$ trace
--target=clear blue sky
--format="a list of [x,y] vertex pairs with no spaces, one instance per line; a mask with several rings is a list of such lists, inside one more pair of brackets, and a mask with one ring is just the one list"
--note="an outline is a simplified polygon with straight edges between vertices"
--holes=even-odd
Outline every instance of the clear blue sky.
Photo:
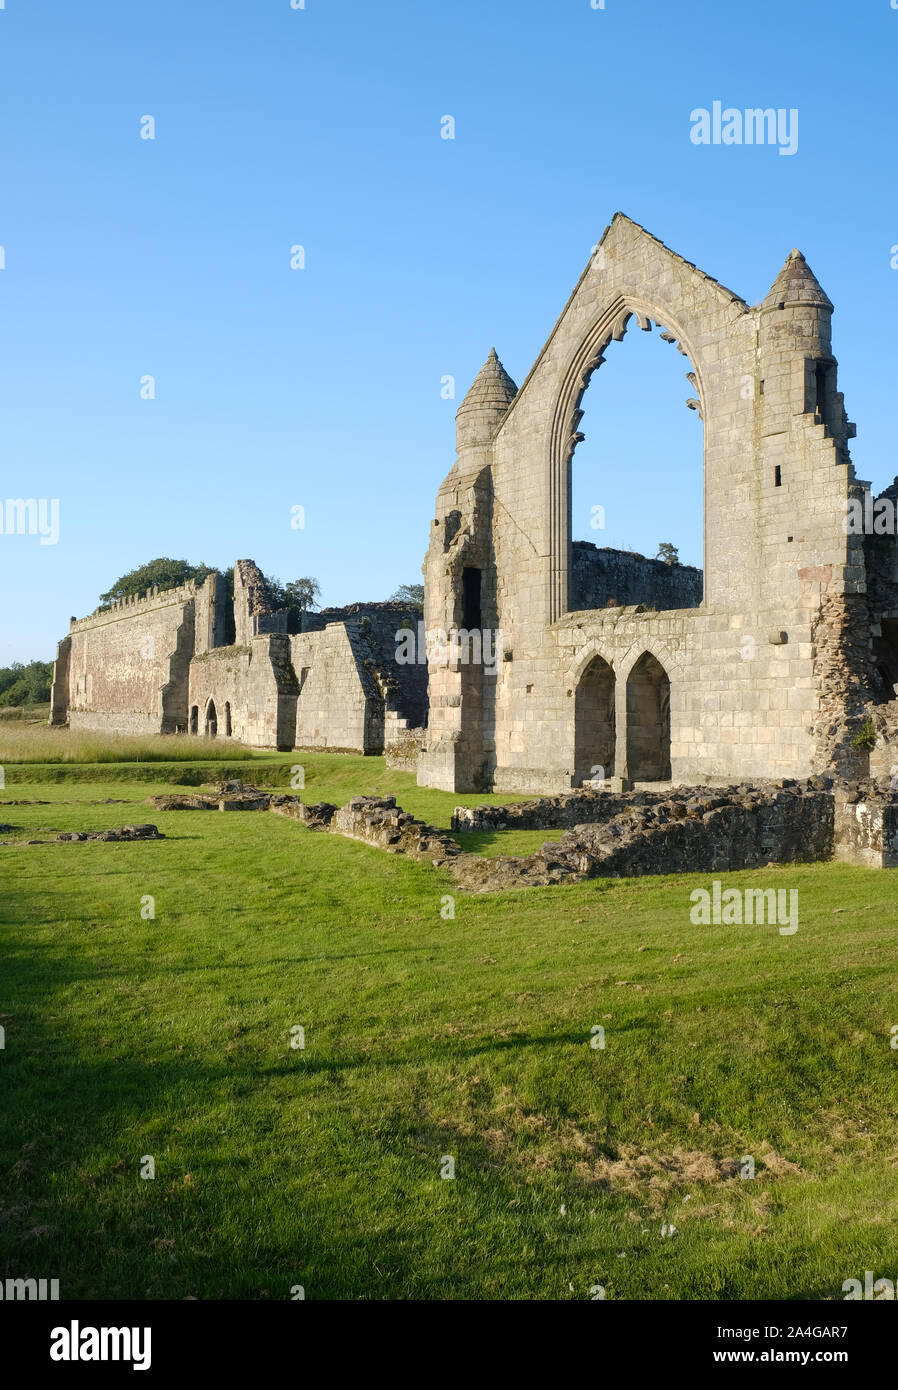
[[[698,0],[682,6],[655,0],[494,0],[310,0],[301,11],[284,0],[7,0],[0,17],[0,332],[0,495],[60,499],[60,543],[42,548],[35,537],[0,536],[0,663],[51,656],[72,615],[84,615],[119,574],[161,553],[224,566],[245,555],[279,578],[316,575],[328,604],[378,598],[419,577],[436,490],[454,458],[454,411],[492,345],[520,384],[607,223],[619,208],[752,303],[764,296],[793,244],[801,248],[836,306],[834,338],[859,474],[882,486],[898,471],[895,449],[897,271],[890,268],[890,247],[898,242],[895,116],[898,16],[888,0],[757,0],[749,5]],[[661,538],[680,542],[682,558],[700,562],[700,422],[685,406],[684,358],[633,330],[591,384],[576,462],[575,534],[653,552]],[[769,147],[697,147],[689,141],[690,112],[718,100],[729,106],[799,108],[799,152],[790,158]],[[588,532],[590,505],[606,506],[607,531]],[[291,245],[306,247],[306,270],[290,270]],[[440,399],[443,375],[456,376],[458,399]],[[156,141],[140,140],[140,117],[155,117]],[[290,507],[306,508],[306,530],[290,530]],[[139,399],[144,374],[156,377],[156,400]],[[440,139],[440,118],[456,118],[456,140]]]

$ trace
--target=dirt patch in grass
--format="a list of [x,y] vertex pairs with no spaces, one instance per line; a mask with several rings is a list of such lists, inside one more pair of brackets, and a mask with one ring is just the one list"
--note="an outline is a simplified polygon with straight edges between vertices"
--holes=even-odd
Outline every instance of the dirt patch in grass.
[[667,1187],[675,1183],[711,1183],[732,1178],[739,1173],[739,1163],[732,1158],[719,1159],[704,1151],[675,1148],[670,1153],[653,1155],[639,1152],[638,1146],[623,1146],[618,1158],[599,1157],[591,1162],[579,1164],[577,1170],[580,1175],[610,1188],[638,1192],[646,1187]]

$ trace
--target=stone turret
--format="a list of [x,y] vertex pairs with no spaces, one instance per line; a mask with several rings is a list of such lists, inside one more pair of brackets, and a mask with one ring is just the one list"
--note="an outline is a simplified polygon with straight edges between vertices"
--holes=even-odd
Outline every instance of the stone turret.
[[489,355],[458,410],[456,417],[456,446],[460,456],[466,449],[488,446],[517,392],[517,387],[501,363],[493,347]]
[[[494,438],[518,392],[493,348],[455,416],[457,460],[440,490],[425,567],[425,620],[428,633],[464,630],[488,633],[490,644],[498,627],[495,573],[492,561],[492,450]],[[485,745],[483,734],[495,696],[497,665],[491,661],[489,676],[484,677],[484,663],[449,659],[429,665],[430,730],[427,751],[419,767],[419,777],[449,790],[484,786],[493,750]]]
[[847,462],[847,439],[852,436],[844,416],[842,397],[836,390],[836,362],[832,355],[831,336],[832,304],[801,252],[793,248],[760,307],[761,378],[764,382],[766,431],[785,427],[789,418],[804,414],[824,425],[829,436],[838,441],[841,462]]

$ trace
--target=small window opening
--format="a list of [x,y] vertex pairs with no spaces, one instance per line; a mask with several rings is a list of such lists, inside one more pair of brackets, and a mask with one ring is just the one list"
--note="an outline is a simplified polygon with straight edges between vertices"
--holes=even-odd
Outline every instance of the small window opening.
[[462,628],[469,630],[480,629],[482,625],[481,604],[481,584],[482,576],[480,568],[470,567],[464,567],[462,575]]
[[776,465],[774,469],[774,484],[776,487],[780,487],[782,483],[781,469],[781,465]]

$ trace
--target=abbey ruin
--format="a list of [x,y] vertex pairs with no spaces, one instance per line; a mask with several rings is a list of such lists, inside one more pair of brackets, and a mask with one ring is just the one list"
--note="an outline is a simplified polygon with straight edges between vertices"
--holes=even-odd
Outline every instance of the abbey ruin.
[[50,722],[80,729],[129,734],[174,733],[231,738],[259,748],[324,748],[373,754],[426,717],[426,666],[395,663],[395,632],[411,622],[409,610],[390,603],[351,606],[302,615],[302,632],[288,635],[286,612],[276,610],[262,572],[252,560],[239,560],[235,566],[233,612],[228,603],[223,575],[212,573],[204,581],[115,603],[81,620],[72,619],[70,632],[59,645],[52,689]]
[[[443,789],[557,792],[579,786],[600,773],[623,786],[635,781],[731,782],[837,772],[887,771],[888,747],[882,740],[868,768],[869,750],[855,746],[868,718],[882,734],[892,727],[898,664],[898,545],[894,534],[856,534],[844,523],[851,498],[869,515],[869,484],[856,479],[847,446],[855,431],[846,416],[831,344],[832,305],[800,252],[792,251],[763,302],[753,307],[618,212],[607,229],[520,390],[492,353],[457,413],[457,460],[439,491],[426,565],[427,627],[481,626],[502,632],[502,657],[492,674],[474,664],[454,663],[430,670],[430,717],[418,780]],[[611,554],[571,541],[571,473],[584,391],[607,351],[633,324],[646,333],[655,330],[682,358],[690,399],[704,424],[704,573],[658,577],[664,566],[632,556],[623,574]]]
[[[556,793],[587,785],[680,782],[704,785],[826,773],[881,776],[889,771],[891,733],[898,725],[898,547],[894,527],[847,527],[847,511],[876,518],[868,483],[856,479],[848,447],[855,430],[846,417],[831,345],[832,305],[800,252],[792,251],[763,301],[753,307],[619,212],[607,229],[520,390],[492,352],[457,412],[457,459],[439,491],[425,566],[425,654],[398,659],[401,642],[420,616],[391,603],[304,614],[302,632],[290,636],[253,561],[236,563],[233,614],[228,612],[222,576],[116,605],[76,621],[59,647],[50,721],[117,732],[178,732],[231,737],[256,747],[390,751],[426,785],[449,790]],[[571,537],[571,471],[585,390],[607,351],[632,326],[659,334],[682,358],[689,405],[704,428],[704,571],[576,542]],[[437,633],[478,634],[477,660],[461,647],[430,642]],[[882,496],[895,512],[898,483]]]

